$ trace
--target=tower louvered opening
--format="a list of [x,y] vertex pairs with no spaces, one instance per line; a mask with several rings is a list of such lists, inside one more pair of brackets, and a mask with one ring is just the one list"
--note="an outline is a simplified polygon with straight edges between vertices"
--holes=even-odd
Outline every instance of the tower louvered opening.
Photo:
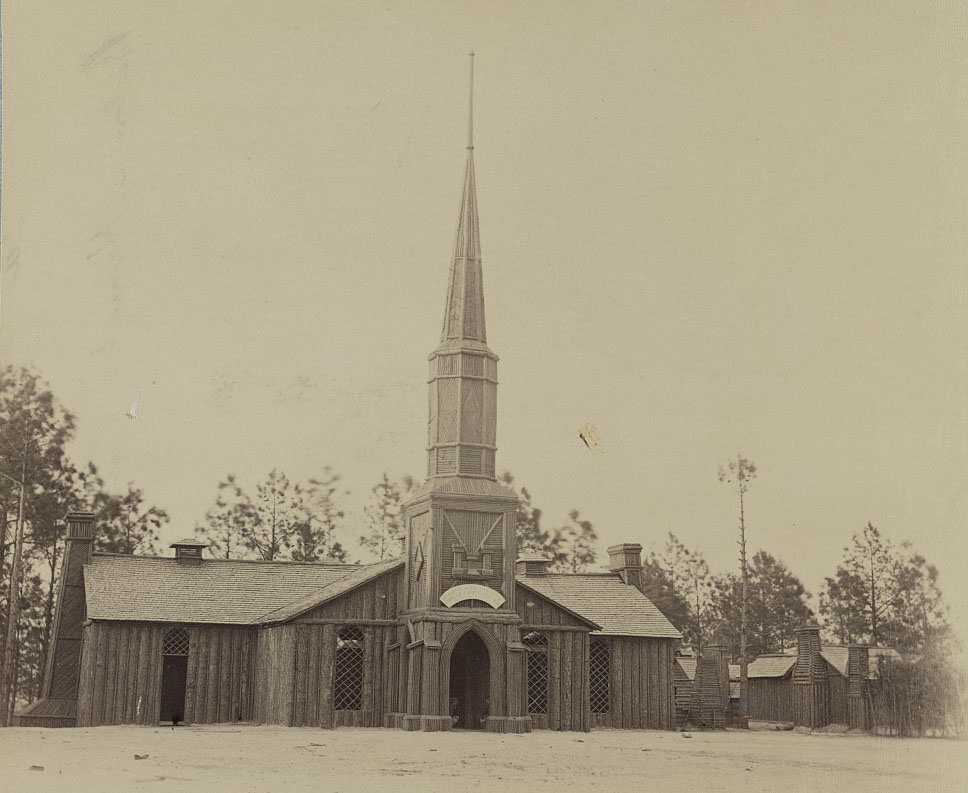
[[527,662],[528,712],[534,714],[547,714],[548,708],[548,639],[544,634],[537,632],[529,632],[522,640],[528,651]]
[[589,680],[590,708],[592,713],[607,713],[610,708],[610,691],[609,687],[610,673],[610,655],[608,643],[601,640],[592,640],[590,644],[589,663]]
[[364,648],[364,634],[359,628],[352,627],[341,630],[337,637],[333,676],[333,706],[335,710],[362,710]]
[[163,642],[162,652],[163,656],[187,656],[189,653],[189,635],[187,630],[183,628],[175,628],[166,632]]

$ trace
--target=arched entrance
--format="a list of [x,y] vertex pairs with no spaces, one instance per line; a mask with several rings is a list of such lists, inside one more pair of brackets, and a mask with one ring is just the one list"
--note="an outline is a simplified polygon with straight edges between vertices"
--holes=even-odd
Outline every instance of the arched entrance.
[[489,695],[490,673],[489,654],[486,646],[478,634],[473,630],[469,630],[459,640],[453,649],[450,662],[450,681],[449,688],[450,716],[456,719],[453,726],[458,729],[484,729],[484,723],[489,711]]

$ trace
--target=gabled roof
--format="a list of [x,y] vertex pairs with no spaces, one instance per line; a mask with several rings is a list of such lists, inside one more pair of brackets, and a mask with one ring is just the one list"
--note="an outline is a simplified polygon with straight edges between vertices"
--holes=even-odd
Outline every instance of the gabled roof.
[[[848,647],[837,645],[822,645],[821,650],[821,655],[840,675],[848,677]],[[892,648],[874,647],[868,647],[869,669],[868,676],[872,678],[876,675],[881,658],[900,661],[902,657],[898,651]]]
[[697,663],[697,658],[690,656],[677,656],[675,659],[687,678],[691,681],[695,679]]
[[764,655],[757,658],[748,665],[748,678],[781,678],[787,675],[796,663],[796,656],[777,654],[775,655]]
[[358,568],[352,572],[312,593],[263,615],[256,621],[262,624],[267,624],[284,622],[299,616],[372,580],[404,565],[404,560],[399,558]]
[[831,646],[823,645],[820,651],[821,656],[836,672],[845,677],[847,676],[848,662],[848,648],[844,646]]
[[605,635],[671,638],[681,638],[681,634],[646,596],[633,586],[625,584],[617,573],[568,574],[549,573],[544,575],[516,576],[517,582],[540,595],[559,604],[568,610],[601,626],[595,633]]
[[335,563],[309,563],[206,559],[199,565],[186,565],[173,558],[107,554],[94,554],[84,573],[88,619],[238,624],[258,623],[262,616],[302,599],[317,595],[325,588],[363,568],[358,565]]

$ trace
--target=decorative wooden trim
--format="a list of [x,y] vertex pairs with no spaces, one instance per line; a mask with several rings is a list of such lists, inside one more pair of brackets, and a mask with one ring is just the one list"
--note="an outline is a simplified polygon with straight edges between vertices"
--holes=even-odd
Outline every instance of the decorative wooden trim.
[[554,625],[532,624],[522,623],[520,630],[524,632],[536,631],[545,632],[573,632],[590,633],[593,628],[586,626],[562,625]]
[[339,625],[384,626],[394,626],[399,624],[399,620],[387,619],[366,619],[344,618],[322,618],[320,619],[314,619],[296,620],[293,624],[304,625],[324,625],[328,624]]

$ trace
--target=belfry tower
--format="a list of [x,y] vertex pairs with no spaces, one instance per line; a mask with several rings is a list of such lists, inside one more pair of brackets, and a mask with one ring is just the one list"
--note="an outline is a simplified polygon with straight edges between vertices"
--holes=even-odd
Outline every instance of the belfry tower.
[[428,479],[405,507],[408,530],[406,611],[402,614],[408,629],[406,660],[408,679],[407,709],[401,725],[409,729],[447,729],[455,727],[521,732],[530,729],[524,690],[526,657],[518,630],[521,620],[514,608],[517,496],[495,479],[497,360],[486,340],[481,254],[473,153],[473,52],[466,166],[440,343],[429,357]]

